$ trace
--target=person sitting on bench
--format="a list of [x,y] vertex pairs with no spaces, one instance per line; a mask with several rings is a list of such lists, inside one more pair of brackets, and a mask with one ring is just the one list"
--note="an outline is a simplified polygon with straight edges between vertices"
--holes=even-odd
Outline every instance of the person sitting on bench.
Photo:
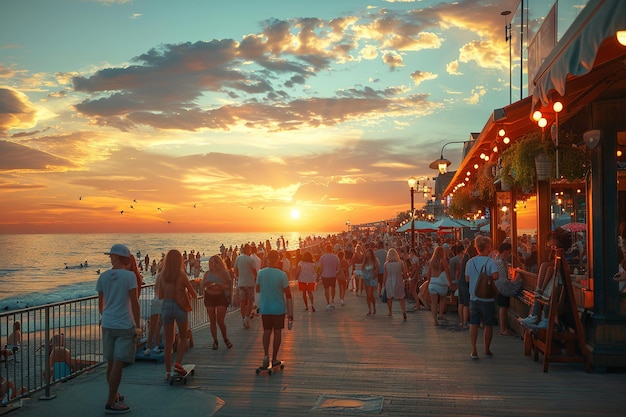
[[[526,325],[535,325],[539,323],[543,309],[543,305],[539,299],[549,300],[552,288],[552,282],[555,274],[554,267],[554,260],[559,249],[563,249],[571,247],[571,237],[569,232],[561,228],[557,228],[556,230],[549,232],[547,245],[551,248],[550,260],[541,264],[538,272],[537,287],[535,291],[533,306],[528,317],[520,320],[521,324]],[[566,266],[568,264],[562,263]]]

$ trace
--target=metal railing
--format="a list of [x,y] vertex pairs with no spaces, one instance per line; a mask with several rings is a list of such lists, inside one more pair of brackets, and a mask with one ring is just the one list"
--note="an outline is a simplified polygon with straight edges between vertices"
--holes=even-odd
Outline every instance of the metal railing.
[[[97,295],[84,298],[41,306],[0,313],[0,329],[2,354],[0,356],[0,376],[3,380],[12,382],[15,388],[9,401],[16,401],[38,391],[45,390],[45,397],[51,398],[50,387],[57,382],[63,382],[103,363],[102,338]],[[59,335],[63,337],[63,346],[70,351],[71,361],[71,371],[61,372],[51,369],[49,358],[53,348],[52,338]],[[198,292],[199,297],[191,300],[193,310],[190,314],[189,321],[192,330],[202,326],[209,321],[205,307],[202,292]],[[154,294],[154,284],[142,286],[140,301],[142,324],[145,339],[150,316],[151,304]],[[6,345],[8,335],[12,333],[15,321],[21,324],[22,340],[19,346]],[[229,312],[237,309],[236,298],[236,283],[234,281]],[[199,288],[199,282],[194,283]],[[8,400],[6,396],[2,401]]]

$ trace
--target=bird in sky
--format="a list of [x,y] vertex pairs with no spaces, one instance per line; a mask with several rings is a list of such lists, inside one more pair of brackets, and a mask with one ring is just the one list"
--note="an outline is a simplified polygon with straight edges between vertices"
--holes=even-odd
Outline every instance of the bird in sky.
[[132,201],[135,203],[137,203],[137,200],[135,199]]
[[261,210],[264,210],[265,207],[263,207],[265,206],[261,207]]
[[171,224],[171,221],[168,220],[167,223],[170,224]]
[[249,207],[249,206],[247,207],[251,210],[253,210],[253,207]]
[[196,208],[196,203],[194,203],[193,207]]
[[157,208],[158,211],[162,212],[162,209],[161,208]]
[[134,206],[132,205],[129,206],[131,207],[129,208],[134,209]]
[[121,210],[120,213],[121,214],[123,215],[124,214],[124,210]]
[[82,196],[79,196],[79,200],[82,200]]

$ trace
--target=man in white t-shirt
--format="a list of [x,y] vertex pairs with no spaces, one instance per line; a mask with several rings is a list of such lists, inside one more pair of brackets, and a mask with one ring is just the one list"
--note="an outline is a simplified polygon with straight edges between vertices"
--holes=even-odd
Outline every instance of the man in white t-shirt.
[[240,309],[243,325],[245,328],[249,328],[249,322],[250,316],[254,313],[252,312],[254,301],[254,289],[258,270],[255,260],[250,256],[251,248],[249,244],[244,244],[243,253],[238,256],[237,257],[234,264],[234,273],[238,280],[238,284],[240,303]]
[[112,269],[105,271],[99,276],[96,286],[98,294],[103,340],[103,357],[107,362],[107,369],[108,395],[104,413],[111,414],[119,414],[129,412],[130,408],[121,401],[118,391],[122,376],[123,367],[135,361],[136,341],[141,335],[140,320],[140,307],[137,295],[137,280],[134,273],[126,269],[130,263],[131,252],[125,245],[116,244],[105,254],[110,256]]

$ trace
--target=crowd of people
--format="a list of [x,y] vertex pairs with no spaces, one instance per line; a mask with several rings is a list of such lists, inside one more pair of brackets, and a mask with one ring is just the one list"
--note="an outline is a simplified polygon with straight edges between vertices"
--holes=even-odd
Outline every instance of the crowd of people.
[[[191,299],[202,296],[209,320],[214,350],[219,348],[220,338],[228,350],[233,347],[225,322],[227,307],[232,304],[239,305],[243,328],[250,329],[250,321],[260,314],[263,328],[263,369],[281,364],[279,353],[285,320],[293,321],[293,301],[289,281],[295,280],[302,297],[304,311],[316,313],[314,293],[317,285],[322,285],[326,311],[351,302],[362,302],[366,316],[377,316],[379,302],[387,308],[387,316],[393,316],[394,301],[398,302],[403,320],[407,320],[406,299],[414,299],[416,311],[422,306],[430,311],[435,326],[450,319],[445,312],[451,301],[457,299],[458,327],[468,330],[472,359],[479,359],[477,345],[479,329],[483,328],[483,357],[490,357],[494,325],[499,327],[501,336],[512,335],[507,325],[509,298],[521,290],[521,282],[508,274],[513,250],[507,238],[495,247],[489,237],[477,236],[473,241],[437,235],[419,235],[417,246],[413,248],[404,237],[365,232],[361,234],[344,233],[300,240],[300,249],[289,251],[287,242],[278,240],[275,250],[269,241],[220,248],[220,252],[209,257],[207,271],[202,270],[200,252],[171,249],[158,260],[133,256],[126,246],[117,243],[105,254],[110,256],[111,268],[100,275],[97,284],[103,339],[103,355],[107,365],[108,388],[105,413],[124,413],[130,410],[119,391],[124,365],[134,362],[138,339],[143,336],[139,300],[146,265],[155,265],[156,278],[144,354],[164,354],[165,380],[170,380],[175,373],[184,373],[183,358],[192,341],[188,315],[192,308]],[[497,283],[499,294],[492,298],[479,298],[474,291],[482,269]],[[71,363],[61,335],[51,346],[51,369],[64,362]],[[571,240],[558,228],[548,239],[555,249],[571,248]],[[537,296],[545,295],[546,284],[551,274],[548,262],[539,266]],[[20,328],[16,322],[11,341],[1,353],[7,357],[19,346]],[[536,323],[542,313],[533,309],[526,321]],[[196,286],[189,276],[198,277],[200,271],[205,272]]]

